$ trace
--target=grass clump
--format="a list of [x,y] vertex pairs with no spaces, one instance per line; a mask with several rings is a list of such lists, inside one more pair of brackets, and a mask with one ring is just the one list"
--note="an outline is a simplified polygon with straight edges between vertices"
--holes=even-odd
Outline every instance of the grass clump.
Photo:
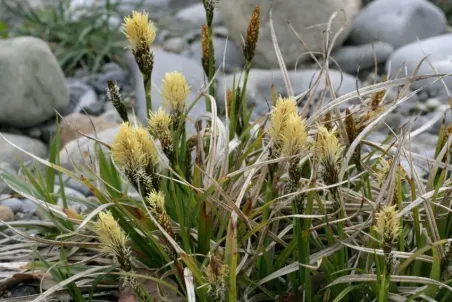
[[[246,85],[257,39],[257,20],[260,10],[256,7],[243,47],[247,62],[242,75],[246,78],[241,87],[236,86],[227,91],[226,120],[222,122],[210,85],[215,64],[210,40],[211,24],[204,26],[203,61],[207,84],[194,101],[188,98],[190,89],[183,75],[176,72],[167,74],[161,86],[165,107],[152,110],[152,100],[148,98],[148,122],[140,126],[129,120],[116,86],[109,83],[109,96],[124,122],[108,151],[98,150],[95,170],[74,173],[59,166],[57,136],[52,146],[49,160],[35,159],[46,167],[45,173],[33,174],[24,167],[24,178],[2,173],[2,177],[16,192],[36,202],[49,220],[29,223],[18,221],[3,225],[18,234],[3,240],[9,242],[20,238],[30,250],[20,267],[29,271],[50,272],[56,284],[42,293],[36,301],[67,293],[75,300],[112,299],[120,283],[132,290],[140,301],[206,301],[419,301],[423,300],[449,301],[451,297],[450,277],[452,222],[450,212],[451,176],[450,167],[452,139],[444,124],[440,133],[435,159],[427,159],[412,152],[405,142],[410,138],[410,124],[392,133],[382,144],[366,140],[389,113],[410,96],[407,92],[412,81],[440,76],[414,76],[377,83],[336,99],[329,84],[323,93],[322,106],[308,113],[298,107],[308,108],[316,97],[315,91],[323,74],[328,84],[328,55],[319,65],[321,71],[311,90],[297,96],[293,95],[287,78],[287,97],[272,95],[273,107],[267,116],[251,123],[246,100]],[[79,201],[88,209],[82,213],[73,212],[65,197],[63,184],[59,192],[54,192],[54,179],[63,175],[72,178],[89,188],[94,197]],[[132,44],[132,50],[148,84],[152,75],[153,56],[149,49],[150,40],[137,39]],[[208,102],[207,113],[192,121],[186,117],[195,103],[204,98]],[[341,111],[337,106],[359,97],[362,103]],[[430,165],[429,173],[420,175],[414,168],[421,161]],[[150,20],[144,20],[145,13],[133,13],[132,18],[139,15],[142,28],[149,29]],[[395,87],[401,88],[395,98],[387,101],[386,92]],[[211,18],[213,1],[206,1],[207,19]],[[25,250],[22,244],[7,248],[8,253]],[[406,171],[401,165],[402,158],[408,161],[411,171]],[[187,123],[194,123],[196,132],[187,132]],[[63,208],[55,204],[58,197],[64,198]],[[136,41],[145,41],[140,49],[133,45]],[[11,269],[18,263],[9,263]]]
[[113,25],[111,21],[120,17],[120,13],[118,9],[119,2],[107,0],[101,5],[97,4],[91,7],[71,9],[71,0],[57,0],[51,6],[34,9],[25,1],[0,0],[0,4],[17,17],[24,20],[22,26],[10,28],[10,37],[19,36],[32,36],[40,38],[48,42],[60,65],[66,74],[72,74],[77,68],[82,68],[92,73],[96,73],[105,62],[120,62],[123,55],[124,49],[124,40],[120,30],[120,24]]

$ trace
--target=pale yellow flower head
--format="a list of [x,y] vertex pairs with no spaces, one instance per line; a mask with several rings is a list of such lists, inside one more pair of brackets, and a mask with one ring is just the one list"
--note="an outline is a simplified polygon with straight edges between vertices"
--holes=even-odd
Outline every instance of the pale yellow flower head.
[[158,152],[154,144],[150,139],[147,130],[142,127],[132,127],[129,122],[124,122],[120,127],[118,133],[114,139],[111,149],[113,160],[120,166],[130,170],[135,170],[140,168],[144,168],[150,164],[154,165],[158,165]]
[[143,11],[143,12],[132,11],[132,17],[128,16],[124,18],[123,28],[123,32],[127,38],[131,46],[132,50],[136,51],[141,48],[145,47],[149,48],[154,41],[156,37],[156,33],[155,28],[153,24],[148,18],[148,13]]
[[148,121],[148,125],[150,130],[153,134],[159,138],[161,138],[161,137],[169,134],[170,126],[172,121],[170,116],[160,107],[157,112],[150,112],[150,117]]
[[388,161],[387,162],[384,158],[380,158],[378,165],[376,166],[375,173],[376,181],[378,185],[379,185],[383,184],[387,177],[388,177],[390,169],[390,165]]
[[285,130],[282,134],[282,154],[286,156],[291,156],[296,155],[302,152],[306,148],[307,144],[308,136],[305,123],[297,114],[292,114],[287,118]]
[[160,214],[166,212],[165,207],[165,195],[160,191],[158,192],[154,190],[148,195],[147,200],[148,202],[152,211],[157,214],[157,213]]
[[340,144],[338,139],[334,133],[323,126],[319,125],[317,129],[316,151],[319,158],[321,162],[337,163],[340,161],[341,157],[344,147]]
[[386,246],[390,246],[396,239],[400,232],[400,223],[397,217],[397,211],[395,206],[385,206],[380,212],[376,214],[376,224],[374,230],[382,237],[382,241]]
[[162,84],[161,95],[163,99],[163,105],[167,108],[172,112],[182,112],[185,106],[186,99],[190,93],[190,87],[187,82],[185,77],[181,73],[174,71],[176,72],[172,72],[166,73]]
[[142,160],[145,165],[152,165],[157,166],[159,161],[158,152],[155,144],[151,141],[148,130],[143,127],[139,126],[139,127],[134,128],[134,133],[140,149],[141,149]]
[[95,227],[104,251],[113,255],[118,256],[124,253],[125,250],[127,250],[127,237],[124,232],[116,221],[113,216],[110,212],[105,213],[101,212],[99,215],[99,219],[97,222]]
[[270,137],[274,140],[276,145],[279,146],[281,142],[282,136],[286,128],[287,122],[288,117],[292,115],[298,115],[298,109],[295,100],[292,98],[285,98],[279,97],[276,102],[273,111],[271,119],[271,125],[268,133],[269,133]]

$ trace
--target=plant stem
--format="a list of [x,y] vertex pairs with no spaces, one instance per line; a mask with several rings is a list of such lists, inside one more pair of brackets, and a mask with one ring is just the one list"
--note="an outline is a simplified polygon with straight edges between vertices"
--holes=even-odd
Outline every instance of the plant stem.
[[151,74],[145,75],[147,74],[143,74],[143,80],[145,92],[146,100],[146,111],[147,109],[146,115],[148,119],[151,111],[152,113],[152,109],[151,90]]

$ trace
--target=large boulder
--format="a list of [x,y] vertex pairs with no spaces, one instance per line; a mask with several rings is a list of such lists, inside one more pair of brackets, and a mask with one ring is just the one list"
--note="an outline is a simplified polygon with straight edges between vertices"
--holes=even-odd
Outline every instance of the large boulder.
[[[335,45],[339,46],[345,41],[351,29],[351,22],[361,7],[361,0],[273,0],[273,22],[281,53],[288,67],[293,67],[299,59],[309,59],[308,55],[301,56],[308,50],[301,46],[297,38],[288,24],[289,22],[307,45],[310,51],[317,52],[321,51],[324,43],[324,37],[323,33],[332,14],[338,12],[336,17],[331,26],[332,36],[344,27],[343,31],[336,40]],[[264,0],[229,0],[220,2],[220,8],[225,25],[228,27],[231,38],[240,44],[243,36],[246,32],[250,17],[256,5],[261,5],[261,24],[259,40],[255,60],[256,65],[263,68],[274,68],[279,66],[272,41],[269,14],[272,1]]]
[[63,73],[55,57],[46,43],[38,38],[28,37],[20,37],[18,38],[0,40],[0,109],[0,124],[21,128],[31,127],[41,123],[55,116],[55,110],[62,112],[67,109],[69,102],[68,90],[66,81]]
[[[452,73],[452,65],[451,61],[452,47],[452,34],[445,34],[440,36],[434,37],[417,42],[413,42],[398,49],[392,54],[386,65],[386,71],[393,75],[400,71],[401,76],[411,75],[416,69],[419,64],[426,57],[428,58],[423,61],[417,73],[418,75],[433,74],[437,72],[441,74],[447,74]],[[445,93],[442,81],[433,82],[437,79],[432,78],[426,80],[414,82],[412,86],[415,90],[431,82],[426,88],[432,96]],[[452,89],[452,77],[444,77],[444,81],[449,88]]]
[[397,48],[415,41],[424,39],[444,33],[447,25],[445,15],[440,9],[430,2],[425,0],[379,0],[374,1],[364,8],[354,21],[350,38],[351,43],[358,45],[378,41],[386,42]]

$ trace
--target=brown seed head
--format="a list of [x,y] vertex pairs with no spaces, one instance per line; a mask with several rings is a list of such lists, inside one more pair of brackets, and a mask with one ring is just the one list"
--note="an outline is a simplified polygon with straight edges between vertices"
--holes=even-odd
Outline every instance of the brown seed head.
[[202,55],[201,59],[203,68],[206,75],[208,76],[209,74],[209,69],[210,49],[209,35],[208,28],[208,27],[205,23],[202,27],[201,32],[201,41]]
[[255,54],[259,35],[260,21],[260,6],[257,5],[254,10],[251,17],[249,22],[245,44],[243,47],[243,51],[245,58],[247,62],[251,62]]

